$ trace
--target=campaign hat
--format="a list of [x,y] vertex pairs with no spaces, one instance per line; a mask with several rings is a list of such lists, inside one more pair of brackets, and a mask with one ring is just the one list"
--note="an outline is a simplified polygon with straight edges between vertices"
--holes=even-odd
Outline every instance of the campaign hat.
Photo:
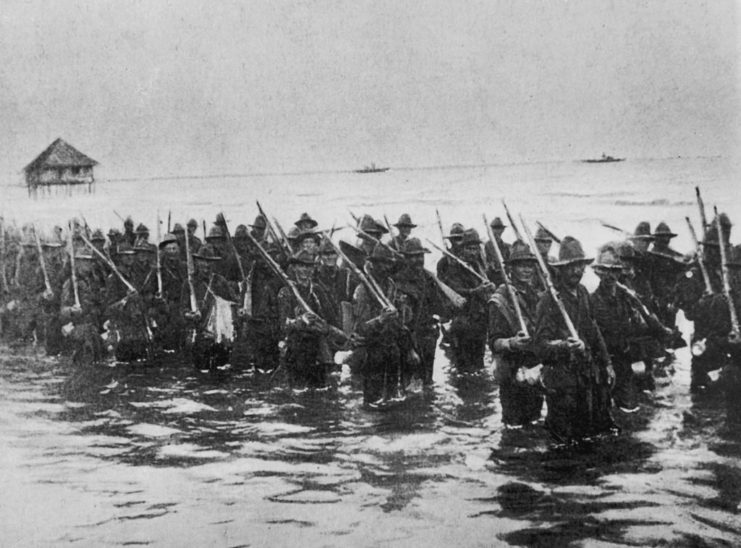
[[576,239],[570,236],[565,236],[560,245],[558,259],[550,264],[552,266],[559,267],[568,266],[574,264],[589,264],[595,259],[591,258],[587,258],[583,250],[581,243]]

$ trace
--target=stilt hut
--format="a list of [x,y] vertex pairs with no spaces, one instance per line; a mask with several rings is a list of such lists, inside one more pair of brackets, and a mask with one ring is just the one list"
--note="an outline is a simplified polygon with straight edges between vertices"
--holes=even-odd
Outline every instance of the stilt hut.
[[24,168],[25,178],[29,194],[35,196],[39,189],[50,191],[51,187],[62,188],[69,194],[72,188],[82,185],[88,192],[92,192],[95,181],[93,169],[97,162],[79,151],[60,138],[58,138],[45,149],[40,155]]

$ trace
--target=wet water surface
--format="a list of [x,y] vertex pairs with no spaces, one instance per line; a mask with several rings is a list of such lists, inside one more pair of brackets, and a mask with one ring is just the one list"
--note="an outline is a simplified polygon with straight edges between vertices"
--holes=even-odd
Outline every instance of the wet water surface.
[[346,371],[337,373],[329,390],[295,393],[280,379],[246,370],[204,375],[174,358],[154,366],[107,363],[79,370],[66,361],[36,356],[31,349],[4,349],[0,371],[0,437],[3,443],[2,468],[4,545],[114,545],[199,546],[320,545],[365,546],[620,545],[738,546],[741,539],[741,433],[727,420],[722,392],[690,397],[688,390],[688,356],[681,351],[653,395],[644,394],[639,414],[617,416],[625,433],[574,451],[549,450],[541,425],[522,431],[501,430],[497,390],[490,367],[478,374],[458,376],[440,352],[435,387],[386,412],[365,411],[357,381]]

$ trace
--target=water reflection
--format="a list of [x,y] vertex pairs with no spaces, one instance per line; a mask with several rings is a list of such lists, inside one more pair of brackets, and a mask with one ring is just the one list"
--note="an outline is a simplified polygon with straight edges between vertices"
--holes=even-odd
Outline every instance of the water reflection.
[[[599,541],[618,544],[733,545],[738,539],[741,492],[741,439],[737,423],[726,423],[724,399],[713,393],[694,398],[688,395],[684,357],[679,360],[676,375],[660,381],[656,394],[644,396],[639,414],[616,416],[625,433],[570,451],[549,449],[541,424],[517,431],[501,430],[496,381],[490,369],[461,375],[443,360],[433,385],[383,413],[365,409],[359,386],[347,370],[336,372],[329,390],[296,392],[278,377],[240,370],[205,376],[175,358],[152,366],[113,364],[83,368],[19,351],[5,354],[0,372],[0,435],[10,449],[3,465],[18,482],[5,487],[34,501],[63,497],[58,489],[74,493],[69,508],[38,531],[39,539],[88,545],[97,543],[208,544],[226,534],[232,545],[261,543],[279,530],[282,544],[350,544],[422,542],[432,546],[449,545],[463,525],[472,544],[561,545]],[[380,519],[390,520],[382,531],[369,525]]]

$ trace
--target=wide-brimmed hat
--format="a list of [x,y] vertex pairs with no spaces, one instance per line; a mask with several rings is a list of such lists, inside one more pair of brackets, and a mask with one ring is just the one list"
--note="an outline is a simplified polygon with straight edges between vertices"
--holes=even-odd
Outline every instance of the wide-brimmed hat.
[[362,217],[359,225],[359,229],[369,234],[374,235],[380,235],[388,233],[388,229],[381,223],[374,219],[369,215],[367,214]]
[[190,218],[192,219],[189,219],[186,225],[188,227],[198,228],[198,223],[194,218]]
[[135,243],[134,251],[140,253],[150,253],[155,251],[155,246],[143,240],[140,240]]
[[544,229],[544,228],[539,226],[534,237],[534,241],[552,242],[553,239],[549,232]]
[[192,254],[193,258],[205,261],[215,262],[221,260],[222,258],[217,252],[213,245],[208,243],[199,248],[198,252]]
[[307,250],[300,250],[291,257],[288,264],[295,265],[299,265],[312,266],[316,264],[316,254],[313,253]]
[[185,230],[183,226],[179,223],[175,223],[172,229],[171,233],[174,234],[184,234]]
[[109,228],[108,235],[109,239],[120,238],[122,235],[121,231],[115,228],[111,228],[110,230]]
[[419,238],[413,237],[405,241],[401,247],[400,251],[403,255],[408,256],[422,255],[426,253],[431,253],[431,251],[422,245]]
[[308,229],[306,230],[299,230],[297,234],[296,234],[294,238],[297,243],[303,242],[305,240],[309,238],[314,239],[318,244],[321,239],[321,233],[316,232],[312,229]]
[[286,236],[289,241],[294,242],[295,242],[298,236],[301,231],[300,230],[297,226],[293,226],[289,231]]
[[305,213],[302,213],[300,217],[294,224],[298,226],[303,223],[309,223],[310,228],[315,228],[318,224],[318,222],[311,217],[308,213],[304,212]]
[[637,256],[636,250],[632,243],[628,241],[623,241],[615,244],[614,248],[619,258],[624,264],[631,261],[635,260]]
[[589,264],[595,259],[591,258],[587,258],[583,250],[581,243],[576,239],[570,236],[564,236],[560,245],[558,259],[551,264],[552,266],[559,267],[575,264]]
[[463,236],[461,243],[463,247],[470,245],[479,245],[482,243],[478,233],[475,229],[471,228],[464,231]]
[[375,263],[376,262],[392,263],[395,262],[395,258],[392,252],[385,246],[380,243],[376,244],[367,260]]
[[249,225],[252,228],[260,228],[264,229],[267,225],[265,217],[262,215],[257,215],[253,224]]
[[463,234],[465,230],[464,226],[460,223],[452,223],[449,234],[443,237],[452,241],[455,240],[459,240],[463,238]]
[[409,214],[405,213],[399,217],[398,222],[393,225],[398,228],[405,227],[415,228],[417,225],[413,223]]
[[650,227],[650,223],[646,221],[640,221],[636,228],[633,235],[629,237],[629,239],[638,240],[653,240],[654,236],[652,235]]
[[208,235],[206,237],[206,241],[215,240],[220,240],[225,238],[224,234],[220,226],[212,226],[209,231]]
[[132,255],[135,253],[134,250],[128,241],[121,241],[117,246],[116,251],[117,255]]
[[656,227],[653,236],[656,237],[667,237],[672,238],[677,236],[677,234],[672,232],[668,226],[665,222],[660,222]]
[[149,233],[149,230],[147,226],[142,223],[140,223],[137,227],[135,231],[136,234],[140,234]]
[[608,271],[619,271],[624,269],[625,265],[622,261],[618,252],[614,245],[610,244],[602,245],[598,250],[597,257],[595,262],[591,267],[597,271],[601,270]]
[[496,217],[491,221],[490,226],[492,228],[506,228],[507,225],[503,224],[503,223],[500,217]]
[[731,227],[733,226],[728,215],[725,213],[720,213],[719,216],[718,215],[721,226],[727,227]]
[[163,237],[158,247],[162,249],[169,244],[173,243],[178,244],[179,244],[177,237],[173,234],[172,233],[168,233],[163,236]]
[[233,238],[236,240],[248,240],[248,229],[246,225],[240,223],[235,229]]
[[127,216],[123,223],[125,228],[131,227],[133,230],[134,226],[134,222],[131,216]]
[[319,253],[322,255],[337,255],[337,251],[331,244],[328,238],[323,238],[320,244],[319,249]]
[[532,252],[529,245],[521,240],[515,240],[512,244],[509,257],[506,263],[511,264],[521,262],[537,262],[537,257]]
[[90,237],[91,242],[104,242],[107,240],[106,239],[101,229],[97,229],[92,233],[91,238]]

